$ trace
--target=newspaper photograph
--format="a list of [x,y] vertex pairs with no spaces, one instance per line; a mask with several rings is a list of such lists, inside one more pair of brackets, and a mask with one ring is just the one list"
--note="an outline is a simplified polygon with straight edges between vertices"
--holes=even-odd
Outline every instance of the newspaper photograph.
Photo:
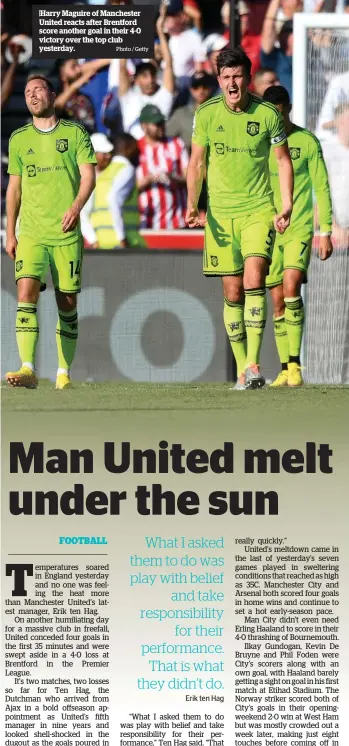
[[2,681],[1,742],[5,746],[347,746],[349,679],[348,505],[349,329],[349,7],[346,0],[318,3],[283,0],[162,0],[158,2],[119,0],[32,4],[7,0],[2,4],[1,155],[2,166],[1,255],[1,561]]

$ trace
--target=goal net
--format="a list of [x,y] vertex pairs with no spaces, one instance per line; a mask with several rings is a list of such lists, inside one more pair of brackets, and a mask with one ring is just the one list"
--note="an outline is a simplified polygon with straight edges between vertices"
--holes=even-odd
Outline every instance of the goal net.
[[306,309],[306,321],[302,359],[305,380],[309,383],[325,383],[338,384],[349,383],[349,58],[349,14],[303,14],[296,14],[295,29],[293,120],[314,132],[321,142],[329,174],[334,215],[333,236],[334,252],[330,260],[323,262],[319,260],[317,253],[319,238],[317,229],[307,283],[304,290]]

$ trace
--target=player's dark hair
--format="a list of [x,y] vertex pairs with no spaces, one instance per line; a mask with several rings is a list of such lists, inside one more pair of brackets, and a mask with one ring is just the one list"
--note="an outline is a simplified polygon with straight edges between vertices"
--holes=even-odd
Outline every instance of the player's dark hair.
[[48,78],[43,75],[39,73],[37,74],[33,71],[28,77],[26,81],[26,86],[30,81],[38,79],[41,80],[45,82],[48,88],[51,93],[56,93],[55,89],[51,82]]
[[247,76],[249,76],[251,71],[251,61],[245,53],[241,47],[238,47],[234,49],[225,49],[221,51],[217,58],[217,62],[216,63],[217,67],[218,75],[220,75],[223,68],[235,68],[242,65]]
[[136,78],[139,74],[141,74],[145,72],[149,72],[155,76],[156,76],[157,72],[156,68],[154,64],[150,62],[144,62],[140,63],[136,66],[135,73],[134,77]]
[[276,106],[277,104],[286,105],[290,105],[290,98],[288,92],[285,87],[279,85],[276,86],[271,86],[267,88],[263,95],[263,99],[268,102]]

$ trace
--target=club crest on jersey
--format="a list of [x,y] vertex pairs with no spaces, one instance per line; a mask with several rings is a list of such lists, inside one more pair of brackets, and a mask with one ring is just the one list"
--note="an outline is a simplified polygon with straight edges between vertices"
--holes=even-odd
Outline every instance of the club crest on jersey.
[[301,149],[297,147],[290,147],[289,150],[291,159],[294,160],[296,160],[300,158]]
[[249,121],[247,124],[246,129],[246,131],[249,135],[254,136],[255,136],[260,133],[259,132],[260,128],[260,124],[257,122]]
[[56,150],[61,153],[63,153],[67,151],[68,149],[68,139],[57,139],[56,142]]
[[35,165],[27,165],[27,171],[28,177],[32,177],[36,176],[36,169]]
[[216,142],[214,143],[215,147],[217,156],[218,155],[223,155],[224,153],[224,143],[219,143]]
[[18,260],[16,263],[16,271],[18,272],[22,269],[23,265],[23,260]]
[[216,256],[211,256],[211,264],[213,267],[217,267],[218,265],[218,257]]

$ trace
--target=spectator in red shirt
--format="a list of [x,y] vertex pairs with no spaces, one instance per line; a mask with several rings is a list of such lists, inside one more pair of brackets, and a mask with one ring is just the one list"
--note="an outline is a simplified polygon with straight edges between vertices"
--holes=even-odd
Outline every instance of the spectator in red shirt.
[[139,193],[139,206],[141,221],[141,228],[156,229],[176,229],[185,227],[186,197],[186,173],[188,162],[188,155],[181,137],[165,137],[165,119],[159,108],[149,103],[142,110],[140,114],[140,123],[144,132],[144,137],[139,142],[140,157],[137,172],[137,182]]

